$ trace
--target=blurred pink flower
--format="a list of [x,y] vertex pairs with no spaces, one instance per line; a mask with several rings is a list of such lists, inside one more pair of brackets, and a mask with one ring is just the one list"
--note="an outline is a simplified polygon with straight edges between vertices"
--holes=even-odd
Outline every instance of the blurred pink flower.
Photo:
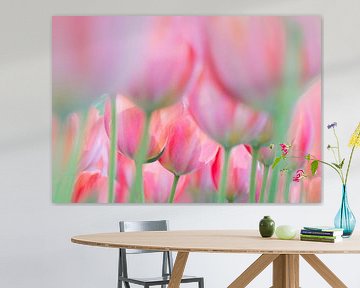
[[254,140],[267,124],[269,117],[268,113],[256,111],[244,104],[229,97],[217,84],[210,75],[208,71],[202,71],[201,75],[189,95],[189,109],[196,122],[199,126],[206,134],[224,147],[230,148],[242,143],[249,143]]
[[116,176],[116,181],[118,184],[115,188],[115,202],[117,203],[121,203],[128,202],[129,200],[129,196],[131,185],[132,185],[135,174],[135,166],[134,161],[128,158],[121,153],[117,153]]
[[[275,144],[269,144],[271,145],[264,146],[259,149],[259,152],[258,159],[262,164],[266,166],[270,166],[272,165],[275,158],[276,153],[276,149],[274,145]],[[249,145],[245,145],[246,148],[249,153],[252,154],[252,147]]]
[[153,17],[145,16],[54,16],[52,26],[53,68],[53,83],[54,107],[61,113],[66,113],[104,94],[113,94],[120,92],[128,96],[147,112],[170,105],[175,102],[181,97],[192,74],[194,59],[193,49],[180,33],[180,25],[174,16]]
[[[124,97],[118,96],[116,101],[117,105],[117,147],[119,151],[131,159],[134,159],[141,140],[145,118],[145,113]],[[167,140],[167,128],[166,130],[164,119],[162,119],[161,111],[155,111],[151,119],[150,128],[150,139],[147,156],[147,160],[151,159],[158,156],[164,148]],[[109,136],[111,121],[111,113],[110,100],[106,104],[104,117],[105,121],[105,128]]]
[[321,195],[322,187],[322,177],[320,176],[315,176],[313,177],[309,177],[304,180],[304,184],[305,188],[304,191],[305,193],[303,201],[307,203],[317,203],[321,202],[321,198],[322,194]]
[[129,52],[123,63],[123,67],[126,72],[124,83],[120,91],[145,111],[150,112],[173,104],[179,100],[183,95],[193,73],[195,61],[193,49],[188,41],[184,37],[180,23],[177,20],[178,17],[171,16],[169,17],[147,17],[146,24],[143,29],[133,34],[130,42],[125,44],[128,46]]
[[109,144],[108,136],[107,136],[104,125],[104,117],[100,115],[98,110],[90,106],[86,123],[82,137],[82,147],[80,156],[79,169],[81,171],[88,170],[86,171],[96,170],[100,170],[103,175],[107,175],[108,164]]
[[102,175],[100,171],[84,171],[79,174],[76,180],[74,187],[72,198],[72,202],[79,203],[83,202],[98,203],[107,203],[107,192],[108,192],[107,188],[108,182],[107,177]]
[[[244,145],[240,145],[233,148],[231,152],[228,177],[227,182],[228,183],[226,193],[228,201],[245,202],[248,200],[249,186],[249,181],[251,162],[251,157]],[[223,166],[224,150],[220,149],[217,154],[214,163],[212,167],[212,172],[213,180],[217,189],[220,186],[221,170]]]
[[301,44],[300,50],[301,70],[301,79],[305,82],[311,80],[319,75],[321,71],[322,57],[322,45],[321,16],[312,16],[308,15],[306,16],[292,16],[287,18],[288,21],[293,24],[296,24],[299,32]]
[[130,36],[132,28],[125,23],[129,20],[137,22],[136,19],[128,19],[124,17],[94,16],[54,16],[52,19],[52,55],[53,71],[52,75],[53,79],[53,107],[61,113],[66,113],[74,110],[102,95],[106,93],[115,93],[118,88],[119,77],[122,73],[123,68],[121,64],[121,48],[125,39]]
[[215,161],[217,157],[215,156],[211,161],[194,172],[188,175],[189,181],[186,191],[191,197],[193,200],[193,202],[200,202],[204,203],[209,202],[214,202],[215,197],[217,188],[215,186],[212,173],[212,168]]
[[291,156],[295,156],[299,158],[291,158],[289,159],[293,165],[293,169],[302,168],[305,162],[304,156],[309,153],[318,159],[321,158],[321,137],[322,133],[321,130],[322,124],[321,113],[318,112],[321,111],[321,79],[316,80],[300,98],[295,108],[288,134],[288,138],[291,143]]
[[264,16],[226,16],[222,17],[209,17],[206,21],[206,36],[204,54],[217,79],[230,96],[239,99],[257,107],[268,108],[269,103],[273,100],[282,82],[283,78],[286,49],[286,26],[282,17]]
[[202,167],[215,157],[215,155],[218,149],[218,145],[207,137],[198,127],[187,110],[182,104],[178,104],[175,109],[179,110],[179,117],[169,125],[168,129],[169,133],[166,147],[159,161],[166,169],[176,175],[182,175],[190,173]]
[[[143,165],[144,185],[145,201],[153,203],[166,203],[169,199],[171,188],[173,183],[174,175],[163,167],[158,161],[151,163]],[[188,180],[187,176],[182,176],[179,180],[176,190],[175,195],[174,202],[178,202],[185,190]]]

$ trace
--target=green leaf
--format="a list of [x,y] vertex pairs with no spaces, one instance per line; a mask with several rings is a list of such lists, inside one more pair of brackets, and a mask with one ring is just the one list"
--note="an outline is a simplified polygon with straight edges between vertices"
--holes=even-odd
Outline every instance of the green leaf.
[[339,169],[342,169],[345,161],[345,159],[343,159],[339,165]]
[[319,165],[319,161],[318,160],[314,160],[311,164],[311,169],[312,175],[315,175],[317,171]]
[[332,162],[331,164],[338,168],[339,169],[341,169],[339,164]]
[[279,162],[284,158],[280,156],[276,158],[275,159],[273,163],[272,168],[273,170],[279,163]]
[[306,160],[310,160],[311,155],[309,154],[308,153],[305,157]]
[[152,158],[147,160],[146,163],[151,163],[156,161],[161,157],[165,150],[165,148],[163,148],[161,152],[159,154]]

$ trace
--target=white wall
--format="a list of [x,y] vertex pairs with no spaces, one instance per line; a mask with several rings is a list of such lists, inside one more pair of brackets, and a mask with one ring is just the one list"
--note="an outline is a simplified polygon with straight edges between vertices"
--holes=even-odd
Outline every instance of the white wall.
[[[118,0],[89,1],[83,0],[36,1],[2,0],[0,12],[0,221],[0,287],[19,288],[116,287],[116,250],[78,246],[70,243],[70,236],[77,234],[117,230],[117,220],[122,219],[170,219],[173,229],[222,229],[255,228],[262,215],[272,215],[278,224],[289,223],[299,227],[304,224],[325,223],[331,224],[340,202],[340,182],[330,170],[325,173],[323,205],[309,206],[194,206],[145,206],[127,205],[61,206],[51,204],[50,165],[51,68],[50,57],[50,31],[51,15],[68,14],[286,14],[322,14],[324,22],[324,122],[338,121],[342,142],[346,142],[359,118],[360,76],[360,2],[356,0],[247,0],[197,1],[185,0],[179,1],[159,0],[145,1],[135,0],[127,2]],[[188,273],[205,275],[207,288],[224,288],[257,256],[229,255],[192,254],[187,269]],[[340,256],[320,256],[351,287],[360,287],[360,278],[357,272],[360,255],[344,255]],[[360,150],[356,155],[349,186],[350,201],[355,214],[360,220],[360,186],[358,177],[360,170]],[[301,262],[301,287],[329,287],[305,263]],[[267,269],[250,287],[269,287],[271,271]],[[144,263],[134,259],[138,268],[153,272],[154,268],[147,268]],[[324,146],[332,139],[325,130]]]

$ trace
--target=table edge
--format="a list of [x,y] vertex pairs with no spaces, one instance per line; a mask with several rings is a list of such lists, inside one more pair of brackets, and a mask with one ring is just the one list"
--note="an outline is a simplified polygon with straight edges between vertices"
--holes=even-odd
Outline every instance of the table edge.
[[[246,249],[242,250],[234,249],[215,249],[195,248],[189,249],[166,246],[158,247],[160,246],[142,245],[122,244],[102,243],[94,241],[88,241],[76,239],[77,236],[71,238],[71,242],[75,244],[104,248],[127,249],[145,250],[154,251],[165,251],[178,252],[201,253],[211,253],[234,254],[291,254],[295,255],[310,254],[360,254],[360,249],[356,251],[338,251],[320,250],[316,251],[286,250],[277,250],[273,251],[257,249]],[[335,245],[331,243],[330,245]]]

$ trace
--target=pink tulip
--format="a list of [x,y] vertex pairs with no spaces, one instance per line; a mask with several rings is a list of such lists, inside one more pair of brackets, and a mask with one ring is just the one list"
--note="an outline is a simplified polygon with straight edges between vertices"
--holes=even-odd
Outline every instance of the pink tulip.
[[206,20],[206,36],[204,53],[206,58],[205,61],[209,63],[218,81],[229,95],[235,98],[257,107],[268,108],[278,91],[283,79],[286,48],[286,27],[283,17],[263,16],[225,16],[223,17],[210,17]]
[[195,62],[193,49],[188,41],[184,37],[180,23],[176,17],[171,16],[169,17],[146,17],[145,24],[136,33],[132,34],[132,39],[126,45],[128,49],[128,54],[123,63],[123,67],[126,72],[124,83],[120,91],[145,111],[150,112],[173,104],[179,100],[183,95],[192,76]]
[[122,16],[54,16],[52,26],[53,66],[53,88],[55,108],[62,112],[71,110],[104,94],[113,94],[120,91],[128,96],[141,107],[147,111],[170,105],[175,102],[181,97],[192,74],[194,63],[194,54],[190,45],[179,32],[181,30],[176,17]]
[[[226,191],[226,197],[230,202],[234,201],[239,202],[246,202],[248,199],[249,185],[249,181],[251,162],[251,157],[246,149],[244,145],[240,145],[232,149],[228,171],[229,171],[227,180],[228,185]],[[222,169],[224,159],[224,151],[222,148],[217,154],[215,161],[212,167],[212,173],[214,182],[217,190],[220,184]]]
[[190,173],[206,165],[209,161],[213,159],[218,149],[218,145],[209,139],[198,127],[191,116],[182,104],[178,104],[177,106],[179,117],[169,125],[168,129],[169,133],[168,138],[167,145],[162,155],[159,160],[162,165],[169,171],[178,176]]
[[[270,167],[273,163],[276,155],[276,149],[274,144],[269,144],[271,145],[264,146],[259,148],[257,152],[257,160],[263,164],[264,165],[262,173],[263,177],[261,181],[260,202],[263,203],[265,202],[265,193],[267,188],[267,184]],[[254,151],[253,147],[249,145],[245,145],[246,148],[248,152],[252,155],[254,161]],[[254,176],[254,182],[258,180],[259,175]],[[256,189],[256,184],[252,184],[254,185],[254,189]]]
[[72,197],[72,202],[79,203],[83,202],[100,203],[107,203],[107,188],[108,182],[107,177],[102,175],[99,171],[94,171],[90,172],[86,171],[80,173],[76,180]]
[[321,71],[322,57],[322,45],[321,16],[311,16],[296,16],[288,17],[287,19],[290,24],[296,25],[297,31],[300,35],[301,47],[300,45],[301,75],[301,80],[306,83],[319,75]]
[[259,158],[258,158],[261,163],[266,166],[270,166],[273,164],[276,153],[276,149],[274,145],[272,143],[271,145],[265,146],[260,148],[259,153]]
[[100,116],[98,110],[92,107],[91,107],[88,112],[87,122],[82,135],[82,151],[80,157],[80,161],[79,166],[80,172],[85,170],[90,171],[94,169],[99,169],[103,175],[107,175],[108,164],[109,144],[108,137],[105,130],[103,116]]
[[[137,107],[124,97],[118,96],[116,101],[117,105],[117,147],[119,151],[131,159],[135,159],[136,153],[140,144],[145,117],[144,113],[141,109]],[[158,156],[164,148],[167,140],[167,131],[165,128],[165,123],[160,111],[155,111],[151,119],[150,130],[150,141],[146,158],[148,160]],[[104,117],[106,130],[109,136],[111,120],[110,104],[109,100],[106,104],[105,113]]]
[[[318,159],[321,157],[321,147],[322,143],[321,138],[321,126],[322,128],[321,119],[321,80],[317,79],[301,97],[295,107],[288,134],[288,142],[291,143],[291,148],[287,156],[289,161],[288,169],[292,172],[299,169],[304,170],[304,174],[311,175],[311,171],[310,162],[305,160],[305,156],[309,154]],[[285,190],[284,194],[286,203],[291,199],[289,194],[291,190],[292,181],[291,173],[289,173],[285,183]],[[298,177],[293,179],[297,181]],[[318,175],[322,172],[318,171]]]
[[[172,186],[174,175],[161,166],[158,161],[143,165],[144,188],[145,196],[145,201],[149,203],[167,203],[169,198]],[[116,195],[115,202],[120,203],[129,202],[129,195],[133,181],[135,177],[135,164],[133,160],[129,159],[120,153],[118,153],[117,162],[117,176]],[[180,179],[177,188],[176,186],[175,202],[191,202],[190,197],[184,194],[188,181],[187,175]]]
[[129,195],[131,187],[135,174],[135,166],[134,161],[128,158],[122,154],[121,153],[117,153],[116,155],[117,159],[116,165],[117,169],[116,182],[117,183],[115,191],[115,202],[117,203],[121,203],[128,202],[129,200]]
[[119,77],[124,73],[121,63],[122,52],[121,48],[126,39],[130,38],[136,28],[136,24],[130,22],[139,22],[134,19],[123,17],[95,16],[54,16],[52,20],[52,43],[53,83],[53,107],[60,113],[65,113],[73,110],[83,105],[106,93],[115,93],[119,87]]
[[189,109],[196,122],[203,131],[211,138],[224,147],[230,148],[241,143],[249,143],[254,140],[267,124],[269,118],[268,114],[254,110],[248,106],[229,97],[216,83],[208,71],[203,71],[200,76],[198,81],[189,95]]
[[[321,136],[322,132],[321,129],[322,125],[321,114],[321,80],[318,79],[312,84],[299,100],[295,108],[288,134],[289,143],[292,143],[291,152],[292,156],[305,156],[309,153],[314,156],[320,158],[321,156]],[[294,169],[303,167],[305,161],[304,157],[300,157],[295,159],[290,159]]]
[[[143,166],[144,184],[145,201],[155,203],[166,203],[169,199],[174,177],[174,175],[157,162],[150,163]],[[180,178],[179,182],[176,188],[174,202],[178,202],[185,190],[186,185],[188,180],[186,176]]]
[[214,202],[216,194],[217,187],[216,187],[213,179],[212,170],[213,165],[217,157],[214,157],[210,162],[194,172],[188,175],[189,181],[187,188],[187,194],[190,195],[194,202],[199,202],[203,203],[210,202]]

